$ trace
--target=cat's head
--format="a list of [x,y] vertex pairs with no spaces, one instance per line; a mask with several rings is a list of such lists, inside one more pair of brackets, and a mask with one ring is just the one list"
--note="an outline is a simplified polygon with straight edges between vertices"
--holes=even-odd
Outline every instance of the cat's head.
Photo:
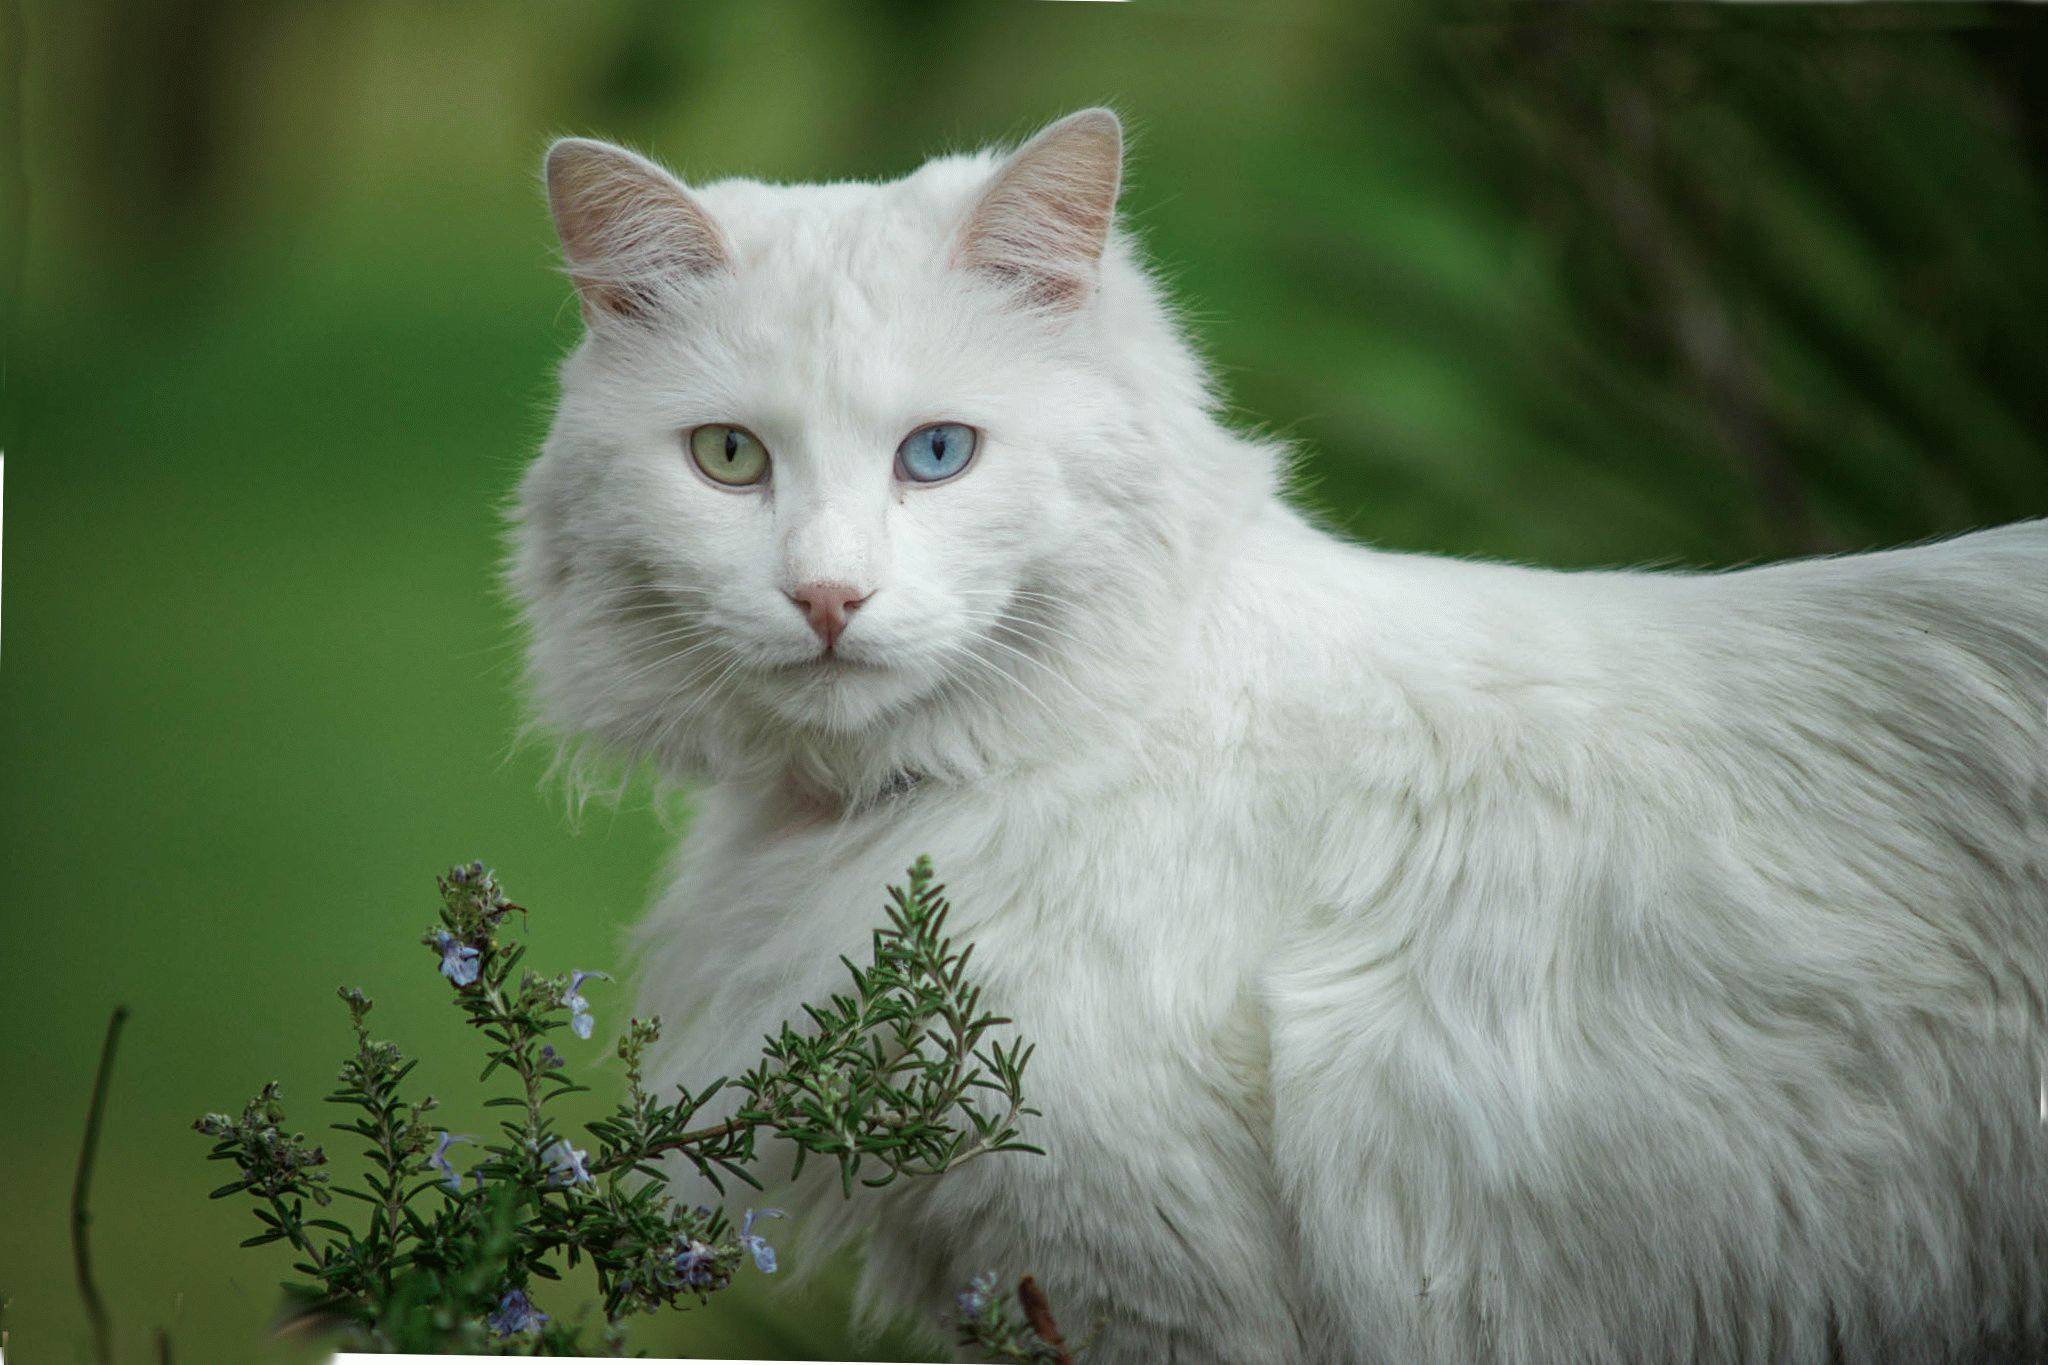
[[1114,114],[1090,109],[1057,122],[1012,154],[940,158],[896,183],[778,186],[732,180],[690,189],[654,163],[602,142],[563,140],[546,157],[547,191],[588,334],[565,364],[554,429],[521,488],[510,577],[531,629],[530,674],[542,718],[556,729],[685,771],[800,755],[827,784],[856,788],[889,767],[974,769],[1032,714],[1070,725],[1098,702],[1085,664],[1139,648],[1133,607],[1170,617],[1174,574],[1187,572],[1189,526],[1231,457],[1215,450],[1201,374],[1115,225],[1123,137]]

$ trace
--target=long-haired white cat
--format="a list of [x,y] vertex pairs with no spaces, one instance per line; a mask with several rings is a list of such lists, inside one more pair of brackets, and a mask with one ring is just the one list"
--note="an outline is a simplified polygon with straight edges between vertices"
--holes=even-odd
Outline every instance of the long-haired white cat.
[[512,579],[526,610],[538,713],[562,733],[702,785],[688,837],[645,935],[643,1006],[668,1018],[677,1078],[739,1069],[793,1004],[839,983],[838,953],[862,954],[885,884],[930,852],[998,1006],[1040,1045],[1030,1080],[1046,1157],[1000,1157],[844,1205],[834,1184],[790,1192],[808,1258],[837,1234],[864,1234],[872,1293],[929,1312],[978,1269],[1036,1273],[1076,1329],[1099,1319],[1098,1361],[1932,1359],[2029,1352],[2048,1338],[2048,1020],[2048,523],[2034,522],[1914,549],[1724,573],[1563,573],[1370,551],[1316,528],[1279,496],[1285,452],[1225,428],[1197,361],[1115,220],[1122,143],[1116,117],[1093,109],[1057,122],[1013,154],[944,157],[891,184],[685,186],[633,153],[574,139],[549,152],[547,186],[589,333],[563,367],[558,418],[520,496]]

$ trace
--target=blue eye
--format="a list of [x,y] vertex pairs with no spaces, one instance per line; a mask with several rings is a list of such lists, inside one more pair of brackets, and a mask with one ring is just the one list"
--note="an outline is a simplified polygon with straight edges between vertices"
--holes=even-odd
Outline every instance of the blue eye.
[[977,449],[978,437],[974,428],[958,423],[937,423],[918,429],[905,438],[897,450],[898,466],[902,476],[914,482],[931,483],[951,478],[967,467]]

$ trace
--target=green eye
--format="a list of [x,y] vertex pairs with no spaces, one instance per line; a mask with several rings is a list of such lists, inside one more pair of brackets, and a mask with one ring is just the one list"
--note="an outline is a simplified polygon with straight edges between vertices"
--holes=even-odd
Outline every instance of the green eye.
[[694,462],[712,480],[723,485],[740,486],[755,484],[764,480],[768,470],[768,454],[765,448],[751,433],[740,427],[723,424],[706,424],[691,431],[688,441]]

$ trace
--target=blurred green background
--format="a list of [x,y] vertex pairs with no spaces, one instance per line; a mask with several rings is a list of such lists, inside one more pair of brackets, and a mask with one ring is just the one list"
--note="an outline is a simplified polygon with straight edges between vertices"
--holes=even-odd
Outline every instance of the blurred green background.
[[[1074,106],[1113,101],[1136,129],[1126,216],[1165,267],[1240,419],[1302,444],[1305,500],[1380,544],[1562,564],[1724,563],[1885,544],[2048,511],[2047,32],[2033,14],[1959,7],[1786,10],[1585,7],[1419,14],[1355,6],[466,3],[40,0],[1,7],[7,514],[0,692],[0,1111],[0,1287],[15,1360],[84,1359],[64,1213],[93,1061],[110,1006],[132,1004],[95,1194],[98,1266],[129,1359],[168,1326],[183,1361],[247,1359],[271,1315],[282,1257],[235,1250],[246,1212],[203,1198],[218,1177],[186,1123],[278,1075],[307,1127],[346,1038],[334,985],[367,987],[385,1035],[427,1049],[426,1088],[464,1094],[470,1055],[418,946],[438,867],[473,854],[494,862],[533,919],[542,962],[611,965],[680,818],[638,799],[573,820],[535,748],[518,749],[517,641],[493,576],[501,506],[545,426],[552,362],[576,337],[535,178],[547,138],[575,131],[635,142],[692,176],[889,177],[935,151],[1019,136]],[[916,1347],[848,1340],[843,1266],[806,1291],[754,1281],[731,1302],[641,1331],[640,1345],[679,1352],[863,1357]]]

